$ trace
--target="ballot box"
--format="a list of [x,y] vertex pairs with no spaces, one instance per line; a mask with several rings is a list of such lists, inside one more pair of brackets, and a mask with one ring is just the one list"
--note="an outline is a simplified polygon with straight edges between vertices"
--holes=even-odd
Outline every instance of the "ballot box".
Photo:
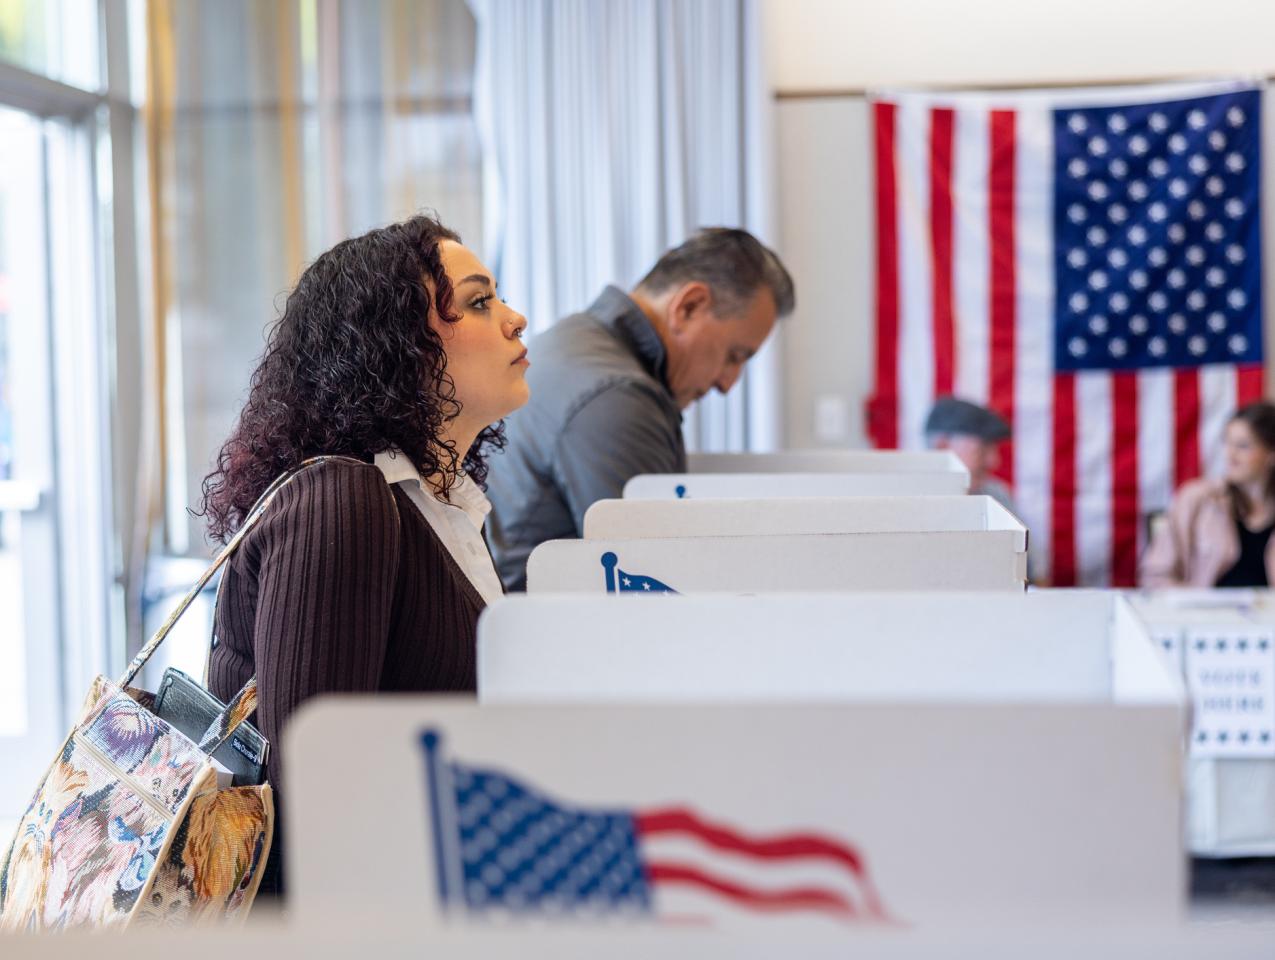
[[[952,922],[1026,924],[1065,917],[1072,921],[1173,922],[1181,917],[1185,894],[1180,818],[1182,689],[1119,598],[1078,594],[1064,598],[942,596],[700,597],[653,600],[575,597],[514,597],[490,606],[480,625],[480,705],[427,698],[366,701],[363,714],[304,708],[284,739],[289,802],[288,865],[293,908],[320,916],[376,879],[374,898],[384,909],[410,911],[426,931],[445,913],[459,921],[526,909],[587,918],[594,911],[644,922],[847,924],[849,928],[915,930]],[[366,811],[371,831],[349,815]]]
[[893,450],[794,450],[769,453],[689,453],[687,459],[687,472],[692,474],[713,473],[868,473],[947,472],[966,473],[966,469],[957,456],[948,450],[907,451]]
[[1214,857],[1275,856],[1275,594],[1265,590],[1163,590],[1129,594],[1134,608],[1148,625],[1154,642],[1174,671],[1183,676],[1191,705],[1192,723],[1187,778],[1187,841],[1193,855]]
[[991,498],[983,496],[744,500],[614,500],[595,503],[585,516],[585,540],[548,541],[534,549],[528,560],[528,592],[722,592],[745,593],[799,591],[955,589],[1023,591],[1026,582],[1027,531],[1020,521]]
[[773,472],[658,474],[640,474],[627,481],[623,489],[623,498],[644,499],[807,497],[898,496],[950,495],[967,493],[969,486],[969,475],[963,468],[959,471],[942,469],[892,472],[884,471],[846,473],[832,472]]

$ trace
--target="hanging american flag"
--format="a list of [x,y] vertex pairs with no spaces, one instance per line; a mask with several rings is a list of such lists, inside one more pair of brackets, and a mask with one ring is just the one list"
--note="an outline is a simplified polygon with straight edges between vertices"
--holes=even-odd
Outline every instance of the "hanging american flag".
[[420,734],[426,762],[438,895],[444,908],[478,914],[494,912],[594,916],[603,914],[686,919],[707,919],[720,910],[760,913],[816,912],[842,920],[890,922],[870,879],[862,855],[850,844],[810,831],[758,837],[709,820],[685,806],[650,809],[581,809],[550,799],[505,773],[445,760],[441,754],[442,736],[436,729]]
[[869,407],[869,428],[877,447],[921,447],[924,417],[935,398],[951,393],[989,406],[1011,421],[1014,435],[1001,471],[1031,532],[1036,573],[1057,585],[1132,585],[1147,514],[1166,508],[1174,487],[1219,464],[1223,426],[1237,407],[1262,395],[1260,192],[1261,90],[1249,84],[1217,83],[1009,94],[903,94],[874,100],[876,191],[876,391]]

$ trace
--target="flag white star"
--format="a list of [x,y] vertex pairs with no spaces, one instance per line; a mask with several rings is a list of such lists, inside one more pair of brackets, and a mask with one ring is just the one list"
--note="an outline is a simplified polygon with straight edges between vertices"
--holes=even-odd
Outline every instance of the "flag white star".
[[1121,269],[1127,265],[1128,261],[1128,256],[1126,252],[1120,248],[1116,247],[1111,249],[1108,255],[1108,262],[1117,269]]
[[1108,126],[1111,131],[1117,134],[1123,133],[1128,127],[1128,122],[1123,114],[1117,112],[1110,115],[1108,119]]
[[1156,290],[1151,293],[1148,298],[1148,304],[1154,312],[1162,312],[1167,309],[1168,301],[1167,295],[1162,291]]
[[1083,268],[1088,263],[1088,257],[1086,253],[1082,248],[1077,247],[1071,249],[1067,255],[1067,261],[1070,266],[1075,269]]
[[1228,346],[1232,353],[1237,354],[1242,354],[1247,348],[1247,338],[1242,334],[1237,333],[1232,335],[1228,340]]
[[1121,337],[1112,337],[1108,344],[1109,350],[1112,356],[1118,358],[1123,357],[1127,351],[1127,344]]
[[1215,311],[1210,313],[1206,321],[1210,330],[1216,333],[1221,333],[1225,331],[1227,324],[1225,316],[1221,311]]
[[1151,337],[1147,344],[1148,351],[1151,355],[1159,357],[1164,355],[1167,349],[1167,345],[1162,337]]
[[1167,230],[1167,236],[1170,241],[1176,244],[1180,244],[1185,240],[1186,234],[1185,227],[1179,223],[1172,223]]
[[1201,290],[1193,290],[1188,295],[1186,301],[1188,309],[1198,312],[1203,309],[1207,301],[1206,295]]
[[1233,219],[1238,219],[1244,215],[1246,209],[1244,203],[1239,199],[1234,197],[1227,200],[1224,206],[1225,213]]
[[1101,157],[1106,155],[1109,148],[1106,139],[1100,136],[1090,138],[1088,146],[1090,154],[1096,157]]
[[1070,353],[1076,357],[1082,357],[1087,351],[1087,342],[1082,338],[1078,337],[1074,337],[1069,341],[1068,348]]
[[1212,287],[1220,287],[1225,284],[1227,279],[1226,273],[1222,268],[1214,266],[1208,269],[1205,275],[1205,280],[1208,285]]
[[1207,349],[1207,341],[1202,335],[1195,335],[1190,338],[1188,342],[1188,349],[1194,355],[1199,356],[1204,354]]
[[1163,177],[1167,174],[1169,169],[1168,163],[1163,157],[1154,157],[1148,165],[1148,169],[1152,176],[1158,179]]
[[1237,310],[1242,309],[1247,305],[1248,301],[1246,293],[1242,289],[1236,288],[1230,291],[1227,296],[1228,305]]
[[1210,176],[1205,183],[1205,188],[1209,195],[1214,197],[1219,196],[1225,191],[1224,181],[1219,176]]
[[1187,148],[1188,142],[1185,136],[1180,133],[1173,133],[1168,140],[1168,146],[1170,151],[1176,154],[1182,154]]
[[1145,334],[1149,328],[1149,324],[1145,316],[1137,314],[1130,318],[1128,326],[1131,333],[1139,336]]
[[1140,290],[1145,289],[1148,283],[1148,278],[1146,272],[1142,270],[1133,270],[1129,276],[1129,282],[1131,287],[1136,290]]
[[1068,172],[1074,179],[1080,179],[1086,176],[1088,172],[1088,166],[1085,160],[1081,157],[1074,157],[1068,164]]
[[1155,132],[1160,133],[1167,129],[1168,125],[1168,121],[1166,117],[1163,113],[1157,111],[1150,114],[1148,118],[1148,125]]
[[1188,162],[1188,167],[1192,173],[1199,175],[1203,175],[1208,172],[1209,166],[1207,159],[1201,154],[1194,154]]
[[1234,128],[1242,126],[1245,121],[1245,115],[1242,109],[1237,106],[1231,106],[1226,113],[1227,122]]
[[1074,203],[1068,206],[1067,212],[1068,218],[1072,223],[1079,224],[1084,222],[1087,218],[1087,210],[1082,204]]
[[1246,166],[1246,162],[1243,156],[1235,151],[1227,155],[1225,159],[1225,164],[1228,170],[1234,173],[1242,172]]
[[1195,129],[1202,129],[1207,123],[1207,118],[1204,112],[1198,108],[1190,111],[1187,116],[1188,125]]
[[1223,150],[1227,147],[1227,140],[1225,134],[1219,130],[1213,130],[1208,137],[1208,141],[1211,148],[1219,152]]
[[1146,228],[1139,224],[1135,224],[1129,228],[1127,235],[1129,242],[1135,246],[1142,246],[1146,241],[1148,237]]
[[1088,129],[1088,123],[1086,117],[1081,113],[1073,113],[1068,120],[1068,127],[1074,134],[1082,134]]
[[1244,248],[1237,244],[1230,244],[1226,250],[1226,257],[1232,264],[1239,264],[1243,262],[1246,256]]
[[1185,316],[1179,313],[1173,313],[1168,319],[1167,323],[1169,331],[1180,336],[1186,332],[1188,325]]
[[1116,313],[1123,313],[1129,308],[1129,298],[1127,294],[1121,292],[1113,293],[1109,299],[1108,304],[1111,310]]
[[1194,266],[1197,266],[1203,263],[1206,257],[1205,253],[1202,247],[1198,245],[1193,245],[1187,248],[1184,255],[1188,263]]

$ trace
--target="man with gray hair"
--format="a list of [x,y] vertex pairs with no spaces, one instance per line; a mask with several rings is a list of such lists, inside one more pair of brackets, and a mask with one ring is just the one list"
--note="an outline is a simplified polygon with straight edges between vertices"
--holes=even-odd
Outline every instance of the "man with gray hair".
[[527,558],[536,545],[547,540],[582,536],[583,514],[595,500],[619,497],[626,481],[637,474],[685,472],[686,458],[681,429],[682,411],[713,388],[727,393],[769,335],[778,317],[792,313],[795,301],[793,281],[775,253],[743,229],[708,228],[665,253],[629,294],[609,285],[590,307],[559,322],[528,344],[530,402],[508,418],[506,455],[492,459],[488,492],[493,508],[487,527],[488,542],[506,590],[525,590]]

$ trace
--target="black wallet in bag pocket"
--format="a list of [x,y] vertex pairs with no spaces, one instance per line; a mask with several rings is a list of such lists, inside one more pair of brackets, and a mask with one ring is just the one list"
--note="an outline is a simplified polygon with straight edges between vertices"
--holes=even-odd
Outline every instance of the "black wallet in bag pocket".
[[[156,715],[197,743],[223,709],[225,705],[188,675],[171,666],[164,673],[156,695],[154,710]],[[232,786],[257,785],[264,782],[269,743],[255,727],[244,721],[213,754],[214,758],[233,774]]]

